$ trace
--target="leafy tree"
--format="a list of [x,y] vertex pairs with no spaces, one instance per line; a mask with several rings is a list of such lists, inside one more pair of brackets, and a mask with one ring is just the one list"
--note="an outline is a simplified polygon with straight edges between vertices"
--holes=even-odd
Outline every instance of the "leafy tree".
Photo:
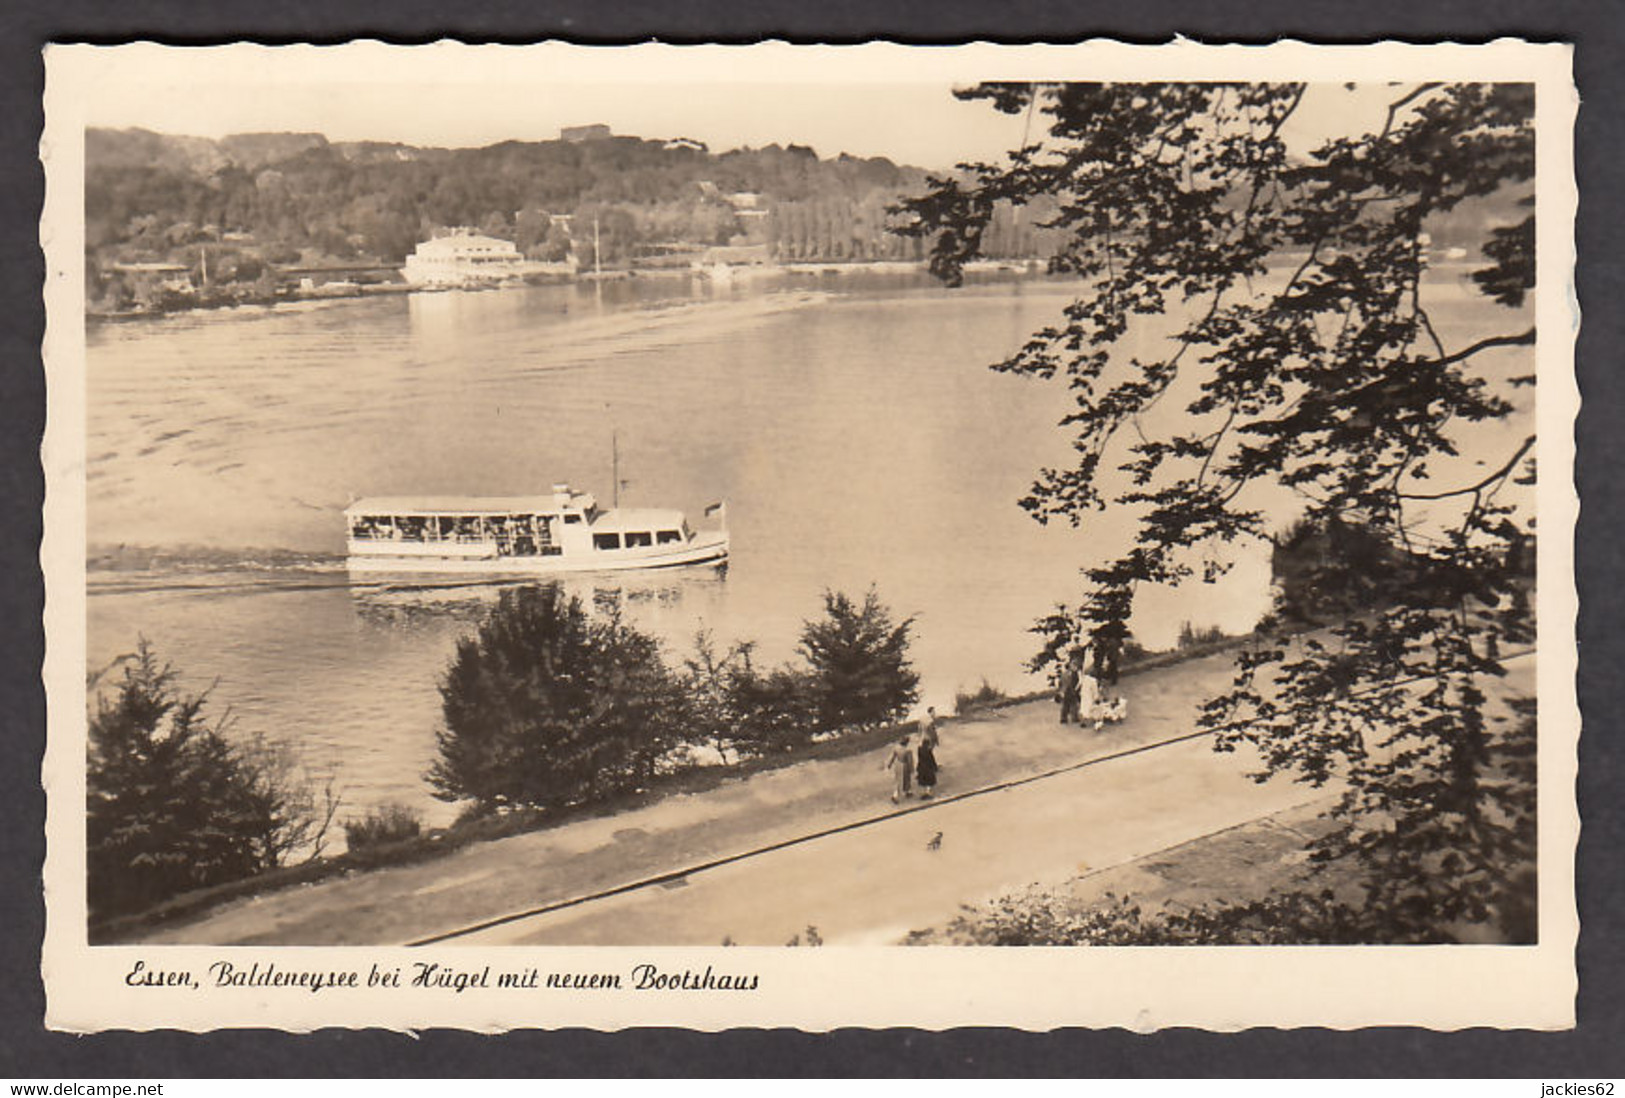
[[[1208,705],[1203,720],[1222,751],[1247,742],[1262,749],[1267,769],[1319,785],[1336,775],[1349,785],[1323,856],[1358,855],[1373,868],[1373,900],[1392,924],[1421,932],[1455,920],[1500,921],[1511,935],[1533,855],[1533,761],[1513,719],[1492,715],[1503,654],[1531,640],[1532,521],[1509,502],[1512,484],[1533,484],[1533,435],[1521,434],[1476,467],[1462,451],[1506,436],[1486,429],[1513,418],[1535,333],[1520,309],[1534,281],[1532,213],[1489,231],[1477,287],[1506,310],[1507,324],[1448,347],[1429,310],[1428,234],[1438,227],[1480,223],[1527,200],[1534,174],[1533,87],[1519,84],[1423,84],[1394,90],[1380,126],[1294,153],[1283,136],[1308,92],[1302,84],[988,84],[956,93],[1011,114],[1039,112],[1049,132],[1001,165],[972,165],[900,207],[908,233],[933,239],[932,270],[952,284],[979,249],[996,207],[1056,203],[1044,226],[1063,235],[1050,267],[1079,279],[1079,297],[995,370],[1063,382],[1076,400],[1063,422],[1077,454],[1072,466],[1043,470],[1023,505],[1040,521],[1082,522],[1109,505],[1130,509],[1139,522],[1132,547],[1091,569],[1078,607],[1045,620],[1052,654],[1074,633],[1129,620],[1137,587],[1223,574],[1216,544],[1263,540],[1289,502],[1313,527],[1356,526],[1404,561],[1378,598],[1348,610],[1328,634],[1298,642],[1270,637],[1241,654],[1234,688]],[[1338,590],[1354,590],[1358,553],[1324,561],[1323,571],[1346,570]],[[1154,317],[1175,325],[1158,353]]]
[[912,617],[894,625],[889,611],[871,588],[860,606],[843,593],[825,591],[825,617],[804,624],[798,649],[812,667],[813,695],[820,726],[830,730],[855,726],[875,726],[901,717],[918,698],[918,677],[906,660]]
[[572,233],[575,244],[575,260],[582,269],[592,269],[596,257],[601,264],[624,263],[630,259],[636,246],[642,239],[637,218],[632,211],[624,207],[593,204],[577,209]]
[[806,670],[790,666],[764,670],[755,667],[753,643],[739,643],[719,655],[709,634],[703,631],[695,638],[695,655],[684,662],[684,687],[701,725],[739,745],[761,751],[790,749],[810,739],[819,728],[819,711],[815,677]]
[[1296,521],[1272,542],[1271,569],[1277,588],[1277,613],[1285,624],[1308,626],[1334,621],[1389,601],[1390,595],[1417,577],[1407,553],[1365,526],[1347,523],[1334,516],[1324,524]]
[[686,699],[660,658],[657,642],[611,616],[592,619],[578,598],[564,596],[554,585],[507,590],[474,636],[463,640],[441,686],[445,727],[437,736],[439,755],[427,777],[441,800],[473,799],[484,807],[518,804],[555,808],[604,797],[649,780],[659,757],[679,741],[686,726]]
[[516,214],[514,228],[514,242],[519,251],[527,256],[536,257],[547,241],[553,227],[547,210],[535,207],[519,210]]
[[826,617],[804,623],[799,650],[809,666],[785,665],[767,670],[755,666],[753,643],[739,643],[720,653],[709,633],[702,631],[695,637],[694,654],[684,662],[682,685],[698,728],[756,752],[786,750],[802,745],[819,732],[878,725],[901,717],[917,697],[918,677],[906,660],[911,618],[893,626],[890,613],[871,589],[861,607],[844,594],[825,592]]
[[1225,640],[1225,634],[1218,625],[1211,625],[1204,628],[1197,628],[1187,619],[1181,623],[1176,639],[1176,648],[1181,651],[1213,644]]
[[227,741],[222,721],[211,722],[205,714],[207,695],[184,695],[177,690],[173,668],[159,663],[145,640],[124,662],[123,679],[111,698],[99,696],[89,722],[87,789],[87,895],[91,917],[100,918],[142,910],[180,892],[252,876],[283,864],[297,851],[316,856],[339,802],[328,785],[322,803],[299,777],[290,752],[261,740]]
[[823,727],[831,727],[823,720],[817,678],[806,670],[786,665],[764,670],[756,669],[747,660],[730,679],[730,703],[736,716],[737,739],[763,750],[789,750],[808,742]]

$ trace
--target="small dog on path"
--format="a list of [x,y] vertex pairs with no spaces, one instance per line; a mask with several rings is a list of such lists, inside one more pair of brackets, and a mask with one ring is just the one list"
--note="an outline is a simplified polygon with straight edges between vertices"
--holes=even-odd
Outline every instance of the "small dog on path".
[[942,832],[938,831],[926,844],[927,851],[936,851],[940,849],[943,836]]

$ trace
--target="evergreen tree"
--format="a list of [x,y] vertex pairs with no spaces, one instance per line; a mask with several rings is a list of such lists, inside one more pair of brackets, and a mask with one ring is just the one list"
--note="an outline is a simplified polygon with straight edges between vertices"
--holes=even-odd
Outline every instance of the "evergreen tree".
[[125,665],[123,680],[111,699],[100,696],[89,723],[87,790],[87,899],[93,919],[137,911],[181,892],[251,876],[276,867],[298,849],[319,852],[321,835],[337,804],[329,792],[324,820],[317,818],[311,793],[292,779],[287,754],[258,741],[235,745],[205,715],[207,695],[184,695],[177,690],[173,668],[159,664],[145,640]]
[[889,611],[871,588],[860,607],[843,593],[825,591],[825,618],[804,624],[798,649],[811,666],[813,699],[821,728],[831,730],[856,726],[875,726],[901,717],[918,698],[918,677],[906,660],[912,617],[894,625]]
[[486,807],[518,804],[556,808],[597,799],[649,780],[659,757],[681,740],[687,702],[663,663],[656,641],[614,618],[591,619],[578,598],[565,596],[554,586],[508,589],[474,636],[463,640],[441,686],[445,727],[437,736],[439,755],[427,778],[443,801],[469,798]]

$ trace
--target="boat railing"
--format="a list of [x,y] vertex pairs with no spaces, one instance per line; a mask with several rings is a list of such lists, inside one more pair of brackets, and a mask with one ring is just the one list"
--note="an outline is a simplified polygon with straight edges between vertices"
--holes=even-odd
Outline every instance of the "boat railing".
[[484,535],[477,533],[466,533],[441,535],[430,532],[407,534],[397,530],[376,529],[368,531],[352,531],[351,539],[355,541],[400,542],[423,542],[469,544],[485,544],[493,540],[491,535]]

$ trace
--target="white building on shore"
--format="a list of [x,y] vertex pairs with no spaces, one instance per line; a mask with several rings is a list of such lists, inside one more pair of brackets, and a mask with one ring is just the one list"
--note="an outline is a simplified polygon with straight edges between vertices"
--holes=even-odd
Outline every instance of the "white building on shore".
[[470,229],[456,229],[447,235],[422,242],[405,261],[401,274],[409,284],[423,286],[461,286],[493,283],[522,277],[528,270],[514,242],[477,234]]

